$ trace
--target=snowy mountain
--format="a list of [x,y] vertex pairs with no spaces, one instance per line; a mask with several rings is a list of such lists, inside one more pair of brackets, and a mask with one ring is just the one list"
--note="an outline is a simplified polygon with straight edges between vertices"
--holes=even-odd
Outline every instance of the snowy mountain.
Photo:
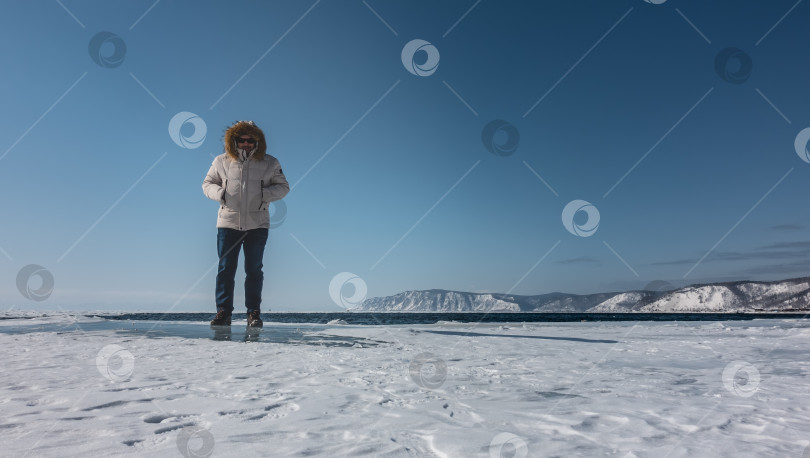
[[369,298],[352,311],[423,312],[576,312],[601,313],[652,312],[699,312],[810,311],[810,277],[770,282],[747,281],[694,285],[670,291],[634,291],[581,295],[557,293],[529,296],[502,294],[461,292],[442,290],[407,291],[392,296]]
[[810,277],[774,282],[739,282],[692,286],[669,292],[656,300],[639,308],[639,312],[726,312],[762,310],[771,311],[800,310],[810,310]]
[[455,312],[485,312],[489,311],[510,312],[521,312],[519,305],[511,299],[511,296],[497,298],[491,294],[482,294],[437,290],[429,290],[425,291],[409,291],[387,297],[366,299],[358,310],[369,311]]
[[555,293],[533,296],[506,295],[500,294],[460,292],[434,289],[421,291],[409,291],[386,297],[368,298],[355,311],[386,311],[409,312],[581,312],[593,307],[615,295],[614,293],[587,295],[578,295]]

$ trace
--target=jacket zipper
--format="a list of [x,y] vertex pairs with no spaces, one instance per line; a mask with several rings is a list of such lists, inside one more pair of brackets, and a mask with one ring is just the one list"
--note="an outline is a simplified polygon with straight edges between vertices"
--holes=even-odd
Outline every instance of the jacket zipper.
[[263,188],[264,188],[263,184],[263,180],[261,180],[260,185],[260,203],[259,210],[261,210],[263,205]]
[[240,214],[240,230],[245,230],[246,225],[247,207],[247,188],[249,169],[249,158],[244,162],[242,164],[242,171],[241,175],[242,179],[241,187],[242,185],[241,196],[242,198],[240,204],[241,209]]

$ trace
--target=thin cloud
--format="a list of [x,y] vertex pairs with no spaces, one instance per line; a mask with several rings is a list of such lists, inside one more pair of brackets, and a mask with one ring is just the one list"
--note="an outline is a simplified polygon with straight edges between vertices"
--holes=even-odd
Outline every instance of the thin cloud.
[[779,231],[792,231],[803,230],[807,227],[803,225],[793,224],[783,224],[779,225],[775,225],[770,227],[769,229]]
[[753,267],[742,272],[753,275],[772,275],[796,277],[810,276],[810,259],[804,260],[786,264],[784,263]]
[[576,258],[573,258],[557,261],[557,264],[597,264],[600,262],[597,259],[588,257],[580,257]]
[[783,242],[774,244],[759,248],[760,249],[774,249],[779,250],[784,249],[797,250],[806,250],[810,251],[810,241],[797,241],[793,242]]
[[683,259],[667,261],[662,261],[651,263],[651,265],[682,265],[693,264],[697,262],[698,260],[697,258],[693,258],[691,259]]
[[[795,241],[793,242],[782,242],[756,248],[750,252],[715,252],[704,261],[706,262],[733,262],[787,260],[810,258],[810,241]],[[681,259],[651,263],[651,265],[685,265],[697,263],[697,258],[688,258],[686,259]]]

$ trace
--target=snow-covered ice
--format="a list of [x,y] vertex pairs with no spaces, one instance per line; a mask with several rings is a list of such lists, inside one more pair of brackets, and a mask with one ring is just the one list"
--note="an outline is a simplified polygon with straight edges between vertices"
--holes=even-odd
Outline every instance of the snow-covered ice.
[[391,457],[608,456],[626,457],[759,456],[802,457],[810,443],[810,362],[810,322],[799,320],[763,320],[726,322],[620,322],[471,324],[447,322],[430,325],[371,326],[266,324],[259,333],[247,332],[244,323],[235,323],[230,333],[216,332],[201,323],[113,322],[70,313],[0,320],[3,383],[0,387],[0,456],[387,456]]

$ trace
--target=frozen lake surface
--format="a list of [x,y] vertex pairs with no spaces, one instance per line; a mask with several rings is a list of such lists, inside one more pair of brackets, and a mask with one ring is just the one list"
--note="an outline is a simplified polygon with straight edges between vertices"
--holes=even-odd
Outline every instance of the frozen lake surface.
[[594,322],[505,324],[441,323],[409,325],[288,324],[265,321],[265,329],[250,332],[239,320],[228,330],[213,330],[204,323],[110,320],[69,313],[18,317],[9,312],[0,321],[3,382],[0,386],[0,438],[5,456],[374,456],[409,457],[616,456],[620,457],[755,456],[803,457],[810,442],[810,362],[810,321],[797,319],[706,322]]

